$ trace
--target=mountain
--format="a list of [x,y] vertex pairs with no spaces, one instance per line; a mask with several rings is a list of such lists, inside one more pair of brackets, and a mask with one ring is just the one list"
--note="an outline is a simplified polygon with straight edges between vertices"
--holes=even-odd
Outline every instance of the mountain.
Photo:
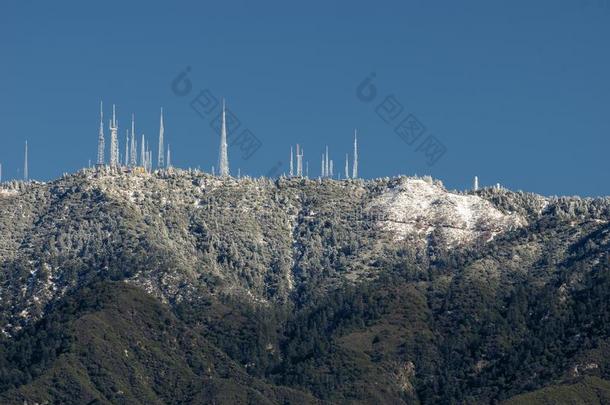
[[152,174],[87,169],[49,183],[6,183],[0,189],[0,328],[0,403],[16,403],[357,403],[572,403],[605,403],[610,379],[610,200],[606,198],[548,197],[502,189],[485,189],[474,192],[447,191],[437,179],[409,177],[368,180],[217,178],[195,171],[169,170]]

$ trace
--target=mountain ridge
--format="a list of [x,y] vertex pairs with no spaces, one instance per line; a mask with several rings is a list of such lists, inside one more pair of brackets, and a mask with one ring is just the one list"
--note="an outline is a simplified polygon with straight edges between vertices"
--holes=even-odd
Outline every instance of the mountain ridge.
[[[187,327],[197,332],[249,375],[275,387],[290,387],[318,401],[361,403],[470,403],[493,402],[573,378],[574,366],[586,374],[608,379],[608,364],[591,353],[607,353],[606,292],[594,283],[605,286],[610,247],[610,199],[604,198],[547,197],[502,189],[485,189],[474,192],[451,192],[430,177],[404,177],[370,180],[338,180],[219,178],[193,171],[171,170],[152,174],[82,170],[50,183],[4,183],[0,192],[1,321],[7,349],[30,328],[44,321],[57,304],[101,281],[126,284],[154,298]],[[528,353],[532,366],[517,368],[512,357]],[[543,373],[544,356],[552,359]],[[589,308],[584,316],[578,310],[583,306]]]

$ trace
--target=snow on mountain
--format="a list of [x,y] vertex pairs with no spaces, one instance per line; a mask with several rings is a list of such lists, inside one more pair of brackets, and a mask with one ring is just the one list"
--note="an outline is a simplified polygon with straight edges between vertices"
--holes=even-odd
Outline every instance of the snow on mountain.
[[[10,330],[10,325],[41,316],[49,303],[96,277],[131,280],[166,302],[178,302],[203,290],[244,297],[257,303],[287,302],[303,286],[323,293],[346,283],[355,283],[379,276],[379,264],[393,251],[410,249],[409,257],[422,267],[428,266],[427,247],[431,244],[446,251],[491,242],[498,234],[527,225],[531,216],[520,201],[536,201],[531,210],[538,211],[539,198],[488,190],[488,195],[448,192],[440,183],[431,179],[402,177],[392,179],[346,180],[219,178],[199,172],[177,170],[148,174],[91,169],[70,175],[49,183],[16,184],[0,198],[0,269],[4,288],[0,292],[1,327]],[[508,210],[491,201],[496,197],[515,208]]]
[[480,242],[489,242],[498,234],[504,231],[527,225],[527,221],[524,217],[514,213],[506,214],[497,209],[488,201],[476,195],[465,195],[448,192],[441,184],[430,179],[410,178],[406,177],[374,199],[370,208],[386,213],[378,222],[378,226],[393,234],[396,241],[414,239],[425,242],[434,234],[450,248]]

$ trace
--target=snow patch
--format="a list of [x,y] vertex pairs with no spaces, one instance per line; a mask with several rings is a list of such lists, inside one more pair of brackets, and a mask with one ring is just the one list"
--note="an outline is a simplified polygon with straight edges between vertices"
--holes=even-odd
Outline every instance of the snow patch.
[[13,196],[19,194],[19,191],[14,189],[0,189],[0,197],[8,197]]
[[523,226],[527,223],[524,218],[516,214],[505,214],[493,206],[490,202],[475,195],[461,195],[448,192],[439,184],[422,179],[414,178],[405,178],[393,187],[388,189],[373,201],[368,209],[380,211],[384,214],[377,223],[381,228],[394,234],[396,241],[414,237],[426,242],[433,233],[445,242],[447,247],[453,247],[473,243],[477,241],[488,242],[492,240],[499,234],[510,229]]

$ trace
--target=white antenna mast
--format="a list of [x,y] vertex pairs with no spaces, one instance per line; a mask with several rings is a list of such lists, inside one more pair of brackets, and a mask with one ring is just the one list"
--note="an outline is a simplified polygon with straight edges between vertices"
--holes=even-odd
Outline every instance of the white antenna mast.
[[223,98],[222,122],[221,125],[221,137],[220,141],[219,162],[219,173],[221,177],[226,177],[230,175],[229,166],[228,154],[227,139],[226,110],[225,101]]
[[104,102],[100,101],[100,124],[98,138],[97,166],[103,166],[105,162],[105,158],[104,154],[105,150],[105,143],[103,127],[103,103]]
[[28,157],[28,142],[26,139],[25,144],[25,148],[24,167],[24,180],[27,181],[29,180],[29,176]]
[[119,156],[118,133],[118,127],[116,119],[115,109],[115,105],[113,103],[113,113],[112,120],[110,124],[111,138],[111,151],[110,166],[114,168],[119,166]]
[[140,166],[146,169],[147,164],[146,163],[146,145],[145,136],[143,133],[141,139],[140,152],[141,150],[140,157]]
[[354,153],[352,166],[352,178],[356,179],[357,177],[358,179],[358,150],[357,135],[357,131],[355,128],[354,133],[354,148],[353,153]]
[[158,160],[157,164],[158,168],[163,168],[164,166],[164,128],[163,113],[163,109],[161,106],[160,121],[159,143],[158,158]]
[[128,167],[130,162],[130,150],[129,148],[130,146],[129,129],[126,129],[126,139],[125,150],[125,154],[124,158],[125,166]]
[[131,167],[136,167],[137,165],[137,144],[135,132],[135,117],[133,113],[132,115],[131,130],[131,142],[130,161],[129,163]]

